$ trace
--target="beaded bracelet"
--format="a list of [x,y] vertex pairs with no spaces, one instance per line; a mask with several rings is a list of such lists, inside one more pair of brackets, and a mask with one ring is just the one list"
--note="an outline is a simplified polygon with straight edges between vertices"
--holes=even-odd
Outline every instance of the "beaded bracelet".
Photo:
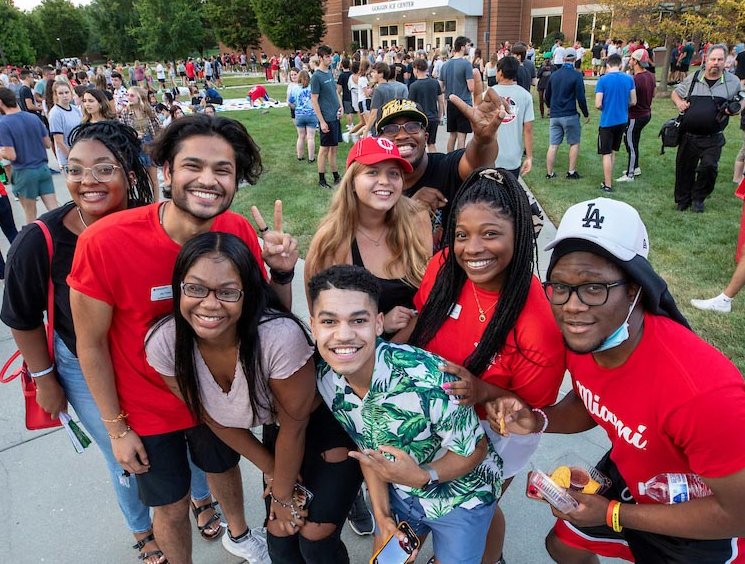
[[543,434],[548,426],[549,421],[547,416],[545,412],[541,409],[537,408],[533,408],[532,411],[535,412],[539,413],[544,419],[544,423],[541,429],[537,434]]
[[113,419],[106,419],[102,417],[101,418],[102,421],[106,423],[115,423],[122,420],[126,419],[128,416],[128,414],[122,411]]
[[53,363],[51,366],[46,369],[42,370],[38,372],[33,372],[29,371],[28,373],[31,378],[38,378],[46,375],[51,373],[55,370],[55,366]]
[[127,435],[131,430],[131,426],[127,426],[125,430],[118,434],[114,435],[110,433],[108,434],[109,438],[113,440],[120,439]]
[[278,504],[282,507],[285,508],[292,508],[293,506],[293,500],[292,500],[288,503],[282,501],[274,495],[272,491],[270,490],[269,494],[272,501]]

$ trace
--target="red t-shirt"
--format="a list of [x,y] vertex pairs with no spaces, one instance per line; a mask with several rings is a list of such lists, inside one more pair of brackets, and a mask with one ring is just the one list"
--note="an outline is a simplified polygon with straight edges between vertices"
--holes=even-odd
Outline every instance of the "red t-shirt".
[[[147,363],[144,348],[145,336],[152,321],[172,311],[171,279],[176,259],[181,247],[168,236],[159,222],[159,203],[106,216],[89,227],[79,237],[68,282],[72,289],[113,306],[113,314],[108,339],[120,404],[123,411],[129,414],[128,422],[137,434],[144,436],[167,433],[194,426],[195,422],[183,401],[173,395],[161,378]],[[215,218],[210,231],[230,232],[244,240],[263,269],[263,262],[256,234],[247,219],[229,210]]]
[[248,91],[248,97],[251,99],[252,103],[256,102],[258,100],[263,100],[267,98],[267,92],[265,88],[261,85],[257,85],[253,87]]
[[574,390],[596,422],[607,432],[612,444],[612,458],[635,498],[642,503],[651,503],[652,499],[638,494],[638,483],[661,473],[693,473],[710,478],[723,477],[745,469],[745,382],[738,370],[723,354],[681,325],[665,317],[645,313],[643,335],[639,344],[622,366],[611,369],[603,368],[596,363],[592,354],[567,353],[567,363],[573,379]]
[[[496,351],[495,358],[481,377],[485,381],[511,391],[532,406],[541,407],[554,403],[565,371],[565,350],[561,334],[557,326],[539,280],[533,277],[526,303],[516,322],[515,330],[510,332],[502,351]],[[435,336],[424,348],[462,366],[466,359],[475,349],[497,306],[488,311],[486,322],[482,323],[478,320],[479,312],[474,295],[475,290],[482,308],[486,309],[496,302],[500,294],[480,289],[467,280],[452,312]],[[419,289],[414,299],[415,308],[421,311],[431,291],[440,267],[443,255],[442,250],[430,261]],[[477,406],[480,418],[486,418],[481,406]]]
[[194,78],[195,76],[195,66],[193,62],[190,61],[186,63],[185,68],[185,72],[188,78]]

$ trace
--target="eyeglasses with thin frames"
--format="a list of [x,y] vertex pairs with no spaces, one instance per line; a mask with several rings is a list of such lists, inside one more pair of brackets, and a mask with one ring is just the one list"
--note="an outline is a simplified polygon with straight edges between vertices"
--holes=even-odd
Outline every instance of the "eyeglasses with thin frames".
[[388,124],[380,128],[381,134],[389,137],[393,137],[397,135],[401,129],[410,134],[415,134],[419,132],[423,129],[423,125],[419,122],[415,121],[410,121],[403,124]]
[[566,304],[571,297],[572,293],[576,293],[581,303],[588,306],[600,306],[605,304],[608,299],[610,289],[616,287],[628,284],[627,280],[619,280],[611,283],[596,282],[577,285],[571,285],[555,282],[544,282],[543,285],[545,294],[551,304],[559,306]]
[[181,282],[180,287],[183,294],[189,298],[204,299],[212,292],[215,296],[217,300],[224,302],[237,302],[244,296],[244,291],[236,288],[220,288],[216,289],[207,287],[203,285],[192,283]]
[[84,178],[86,171],[90,172],[93,178],[98,182],[106,183],[112,180],[116,173],[122,167],[106,163],[100,163],[90,167],[84,167],[72,164],[64,165],[63,168],[69,180],[76,182],[81,182]]

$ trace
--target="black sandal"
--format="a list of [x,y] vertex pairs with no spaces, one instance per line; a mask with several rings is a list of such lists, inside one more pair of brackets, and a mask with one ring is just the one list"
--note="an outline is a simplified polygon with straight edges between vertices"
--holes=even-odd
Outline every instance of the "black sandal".
[[145,545],[156,540],[152,532],[150,534],[136,542],[132,547],[134,549],[140,551],[138,558],[144,561],[155,556],[159,559],[158,564],[168,564],[168,560],[159,560],[165,556],[164,553],[158,549],[146,552],[142,552]]
[[[221,514],[214,509],[218,505],[218,501],[214,501],[198,507],[192,499],[191,504],[191,509],[197,524],[198,529],[202,538],[209,541],[217,539],[223,533],[223,527],[219,526],[214,532],[210,533],[205,531],[217,521],[218,523],[221,519]],[[200,526],[198,523],[198,518],[203,512],[208,510],[214,510],[214,514],[205,524]]]

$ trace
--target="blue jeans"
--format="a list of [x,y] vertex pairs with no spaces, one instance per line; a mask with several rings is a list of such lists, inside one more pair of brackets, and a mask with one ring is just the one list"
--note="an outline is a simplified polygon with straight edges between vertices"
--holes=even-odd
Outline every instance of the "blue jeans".
[[496,501],[489,504],[481,504],[470,509],[457,507],[439,518],[433,519],[427,518],[420,502],[415,497],[401,498],[389,485],[390,507],[398,522],[407,521],[420,538],[432,531],[434,553],[438,561],[443,563],[480,564],[486,544],[487,533],[496,508]]
[[[152,526],[149,508],[143,504],[139,497],[136,479],[132,476],[123,478],[123,470],[114,457],[108,433],[100,417],[100,413],[83,376],[78,359],[67,347],[59,336],[55,334],[54,340],[57,375],[69,402],[85,428],[99,447],[106,461],[112,483],[120,508],[130,530],[134,533],[142,533],[150,530]],[[191,474],[191,493],[193,499],[200,500],[207,498],[210,494],[205,474],[190,462]]]

